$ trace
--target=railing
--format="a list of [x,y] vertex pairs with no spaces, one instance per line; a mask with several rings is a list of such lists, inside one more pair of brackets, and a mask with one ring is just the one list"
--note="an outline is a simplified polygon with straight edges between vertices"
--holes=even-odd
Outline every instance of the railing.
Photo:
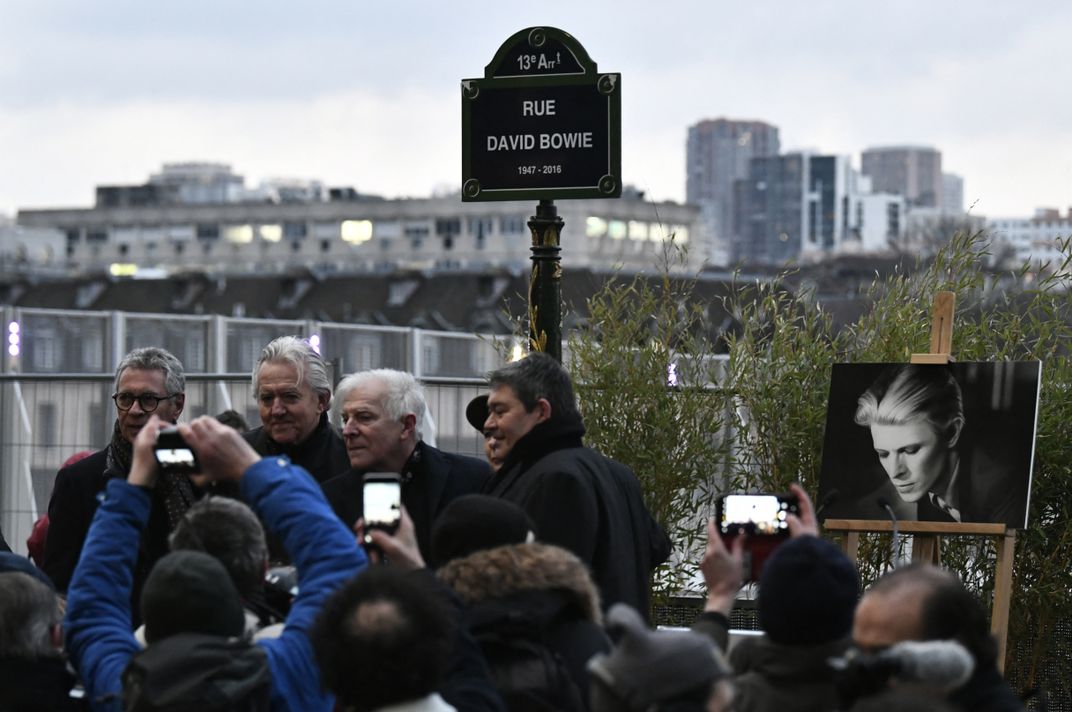
[[[46,513],[56,473],[67,458],[80,451],[102,449],[111,437],[116,412],[110,398],[113,391],[113,376],[108,374],[0,374],[0,527],[13,550],[25,554],[25,542],[36,519]],[[423,379],[426,396],[437,429],[436,445],[448,451],[483,457],[483,438],[465,421],[464,408],[470,399],[487,389],[482,378],[452,378],[430,377]],[[186,404],[183,420],[233,409],[243,415],[252,427],[261,424],[248,373],[187,373]]]

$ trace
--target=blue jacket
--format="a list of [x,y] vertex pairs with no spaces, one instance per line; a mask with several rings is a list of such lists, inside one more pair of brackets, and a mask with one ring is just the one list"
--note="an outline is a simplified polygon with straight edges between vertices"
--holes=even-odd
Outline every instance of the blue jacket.
[[[242,495],[271,531],[281,536],[299,572],[299,592],[279,638],[256,642],[266,651],[272,676],[272,710],[332,710],[333,698],[321,691],[319,672],[308,632],[325,598],[368,564],[364,554],[327,504],[315,481],[302,469],[291,464],[285,457],[266,458],[249,468],[241,480]],[[122,690],[121,675],[133,655],[140,649],[131,631],[130,592],[139,539],[149,517],[151,500],[148,491],[118,479],[108,482],[105,498],[96,514],[68,591],[66,639],[69,656],[81,675],[92,710],[121,711]]]

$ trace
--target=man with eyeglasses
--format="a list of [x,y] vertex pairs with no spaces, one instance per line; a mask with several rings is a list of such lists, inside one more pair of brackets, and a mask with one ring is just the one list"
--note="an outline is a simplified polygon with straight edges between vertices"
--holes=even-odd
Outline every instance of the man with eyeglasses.
[[[77,563],[101,494],[110,478],[127,478],[132,460],[132,443],[153,414],[170,423],[177,422],[185,403],[185,379],[183,366],[175,356],[162,348],[146,347],[133,350],[122,359],[116,370],[114,400],[117,414],[109,446],[60,471],[56,477],[49,508],[50,523],[42,567],[60,591],[65,592]],[[142,583],[153,563],[168,552],[167,536],[199,494],[185,475],[173,474],[158,480],[153,493],[151,515],[139,552],[134,579],[134,602],[138,600]]]

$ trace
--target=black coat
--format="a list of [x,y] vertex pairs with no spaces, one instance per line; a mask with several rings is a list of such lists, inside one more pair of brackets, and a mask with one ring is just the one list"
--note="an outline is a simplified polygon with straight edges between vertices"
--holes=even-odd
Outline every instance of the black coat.
[[[519,702],[541,700],[559,710],[588,708],[587,693],[590,684],[587,662],[593,655],[610,652],[611,644],[603,628],[598,593],[588,570],[580,560],[562,548],[539,543],[523,543],[477,551],[467,556],[449,561],[436,574],[451,587],[468,607],[464,620],[482,647],[493,677],[508,703],[513,703],[513,708],[534,709]],[[570,696],[561,690],[546,689],[546,683],[555,680],[530,657],[518,654],[526,648],[510,646],[517,641],[527,642],[550,650],[573,683],[576,699],[569,705]]]
[[730,653],[729,659],[735,674],[734,680],[737,690],[734,700],[734,708],[740,712],[762,712],[766,710],[783,710],[787,712],[838,709],[839,700],[834,681],[834,671],[827,662],[830,658],[842,656],[851,644],[847,638],[814,645],[788,645],[776,643],[764,636],[748,638],[737,644]]
[[262,426],[253,429],[243,434],[244,439],[262,456],[285,455],[295,464],[307,470],[320,484],[349,469],[349,458],[341,436],[329,422],[326,413],[322,413],[318,425],[305,441],[293,446],[280,445],[271,439]]
[[40,658],[36,659],[0,658],[0,712],[78,712],[88,708],[80,699],[70,697],[70,691],[76,682],[73,674],[68,671],[65,659],[61,657]]
[[[468,494],[479,493],[492,472],[488,464],[475,458],[443,452],[422,442],[418,442],[419,457],[412,470],[412,477],[404,480],[402,488],[402,503],[413,521],[421,554],[428,561],[430,556],[432,527],[440,512],[455,498]],[[352,528],[363,512],[363,472],[352,470],[321,484],[326,498],[345,526]]]
[[[104,491],[107,481],[114,477],[125,478],[125,473],[107,470],[107,449],[103,449],[61,470],[56,477],[48,510],[49,522],[42,567],[52,580],[58,591],[65,592],[69,584],[98,505],[98,495]],[[170,528],[164,502],[154,494],[149,521],[143,536],[135,569],[132,601],[135,618],[140,618],[138,613],[141,587],[153,564],[169,551],[168,538]]]
[[536,525],[536,536],[539,541],[557,545],[571,551],[589,566],[600,591],[604,610],[619,601],[630,605],[647,617],[650,597],[650,576],[655,567],[667,559],[671,549],[669,538],[647,509],[635,474],[627,467],[584,446],[581,439],[584,429],[580,419],[553,418],[538,425],[516,443],[498,473],[489,483],[486,493],[515,503],[525,510]]

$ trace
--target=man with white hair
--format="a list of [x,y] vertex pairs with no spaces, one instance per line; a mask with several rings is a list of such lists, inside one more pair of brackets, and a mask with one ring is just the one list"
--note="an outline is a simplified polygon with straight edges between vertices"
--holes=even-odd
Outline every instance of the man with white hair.
[[246,441],[262,456],[285,455],[294,463],[309,472],[319,483],[347,470],[349,464],[345,448],[339,435],[328,421],[327,415],[332,399],[332,388],[326,365],[318,352],[306,341],[296,336],[283,336],[272,341],[262,351],[252,374],[253,397],[258,403],[262,425],[244,434]]
[[487,463],[477,459],[443,452],[422,441],[429,423],[428,409],[422,388],[411,374],[389,369],[376,369],[353,374],[341,380],[336,390],[335,408],[343,424],[343,436],[351,470],[326,482],[322,486],[328,500],[342,521],[351,528],[362,515],[363,474],[370,472],[392,472],[401,475],[403,505],[413,520],[422,556],[429,557],[432,525],[438,514],[457,496],[479,492],[491,473]]

